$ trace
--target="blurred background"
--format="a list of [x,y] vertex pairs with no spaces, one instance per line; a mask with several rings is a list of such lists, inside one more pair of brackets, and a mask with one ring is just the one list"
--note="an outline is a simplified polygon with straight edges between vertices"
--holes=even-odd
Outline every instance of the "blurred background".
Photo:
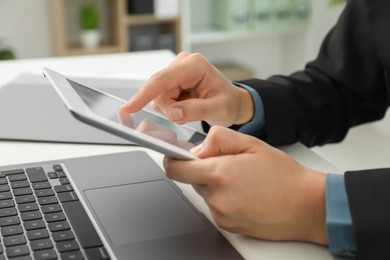
[[14,0],[0,0],[0,60],[11,59],[26,59],[59,56],[85,55],[161,49],[169,49],[176,53],[181,51],[200,52],[225,73],[232,80],[254,77],[265,78],[274,74],[288,74],[303,67],[305,63],[315,58],[325,35],[336,22],[345,5],[344,0],[36,0],[32,1]]

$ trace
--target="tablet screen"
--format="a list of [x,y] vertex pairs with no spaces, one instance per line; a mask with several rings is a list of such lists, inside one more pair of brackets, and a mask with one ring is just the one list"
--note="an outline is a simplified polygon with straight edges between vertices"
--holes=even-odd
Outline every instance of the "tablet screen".
[[71,80],[67,79],[69,83],[93,113],[110,120],[159,139],[187,150],[204,140],[206,136],[190,128],[184,127],[168,120],[160,116],[145,110],[140,110],[139,112],[130,114],[122,112],[120,108],[125,102],[101,93]]

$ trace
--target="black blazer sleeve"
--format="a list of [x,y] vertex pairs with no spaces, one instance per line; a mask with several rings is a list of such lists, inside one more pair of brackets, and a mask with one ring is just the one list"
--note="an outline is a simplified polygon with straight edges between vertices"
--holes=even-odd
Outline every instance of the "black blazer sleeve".
[[[327,143],[341,141],[347,133],[349,128],[355,125],[379,119],[383,117],[389,104],[389,98],[386,88],[386,78],[381,62],[375,49],[376,31],[371,30],[369,5],[378,5],[378,1],[385,5],[390,6],[386,1],[350,0],[337,24],[327,36],[322,45],[317,59],[307,64],[306,68],[289,76],[274,76],[266,80],[253,79],[241,81],[257,90],[264,101],[266,125],[266,136],[265,141],[273,145],[281,145],[299,141],[308,146],[321,145]],[[388,18],[387,28],[390,23]],[[390,53],[390,46],[387,51]]]
[[378,169],[374,170],[368,170],[349,172],[345,173],[345,180],[353,224],[359,259],[390,259],[390,249],[389,251],[390,242],[390,169]]

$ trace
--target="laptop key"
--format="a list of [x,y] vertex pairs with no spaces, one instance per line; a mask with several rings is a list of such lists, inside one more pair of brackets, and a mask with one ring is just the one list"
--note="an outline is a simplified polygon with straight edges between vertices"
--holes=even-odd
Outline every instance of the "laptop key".
[[15,235],[23,234],[23,230],[21,226],[19,225],[13,225],[15,226],[10,226],[2,227],[1,229],[1,233],[3,236],[3,237]]
[[24,173],[24,170],[22,169],[11,169],[13,170],[0,171],[0,173],[4,175],[4,176],[8,176],[11,175]]
[[42,250],[34,252],[34,259],[39,260],[53,260],[57,259],[57,255],[55,251],[52,249],[48,249],[50,250]]
[[66,177],[61,177],[63,178],[59,178],[60,183],[63,185],[65,185],[70,184],[69,179]]
[[61,206],[58,204],[52,204],[48,205],[45,205],[41,207],[41,209],[44,214],[57,212],[61,212],[62,210]]
[[39,240],[31,241],[30,245],[33,251],[36,251],[45,249],[49,249],[53,248],[53,245],[50,239],[43,239]]
[[12,194],[9,192],[1,192],[0,195],[0,200],[5,200],[12,199]]
[[[73,251],[75,252],[62,253],[61,255],[61,259],[66,260],[81,260],[85,259],[82,253],[80,252],[82,251]],[[91,259],[93,259],[92,257]]]
[[44,197],[38,198],[38,202],[41,206],[44,205],[53,204],[57,204],[58,202],[57,198],[54,196],[50,196],[48,197]]
[[8,185],[9,184],[2,184],[4,185],[0,185],[0,192],[3,192],[10,191],[10,189]]
[[20,220],[18,216],[11,216],[13,217],[8,217],[0,218],[0,227],[10,226],[20,224]]
[[12,175],[8,177],[8,178],[10,182],[21,181],[27,180],[27,176],[24,174],[15,174],[17,175]]
[[58,212],[54,213],[46,214],[45,217],[46,222],[50,223],[52,222],[56,222],[66,220],[66,219],[65,215],[61,212]]
[[68,184],[69,185],[60,185],[54,186],[54,190],[58,193],[67,192],[74,191],[72,185]]
[[7,184],[8,182],[6,178],[4,177],[2,178],[0,178],[0,184],[2,185],[3,184]]
[[4,201],[0,201],[0,209],[4,208],[13,207],[15,206],[15,204],[13,200],[2,200]]
[[86,249],[85,252],[85,253],[88,258],[88,259],[101,260],[109,260],[110,258],[107,252],[104,247],[99,247],[97,248]]
[[6,208],[4,209],[0,209],[0,217],[3,217],[14,216],[18,214],[16,208]]
[[46,182],[42,182],[32,183],[32,188],[35,190],[44,189],[51,188],[51,186],[49,182],[47,180]]
[[79,249],[79,245],[78,245],[76,240],[68,240],[70,241],[65,241],[56,243],[56,246],[59,252],[65,252],[74,251]]
[[38,197],[42,197],[51,196],[55,194],[53,190],[51,189],[43,189],[35,191],[35,195]]
[[27,221],[23,223],[25,230],[29,231],[30,230],[40,229],[45,228],[45,224],[43,220],[39,219],[40,220],[35,220]]
[[12,258],[12,260],[33,260],[30,255],[25,255],[27,256],[21,256],[16,258]]
[[63,207],[73,228],[75,233],[78,238],[80,243],[83,248],[97,247],[103,245],[98,235],[82,204],[78,201],[74,201],[70,202],[66,202],[62,204]]
[[17,196],[15,199],[17,204],[19,204],[28,203],[35,202],[35,197],[32,195],[24,195],[22,196]]
[[27,212],[21,213],[21,217],[23,221],[27,221],[32,220],[42,219],[42,216],[40,212],[38,211],[29,211],[31,212]]
[[30,203],[22,204],[18,205],[19,212],[24,213],[22,212],[35,211],[39,209],[39,208],[37,204],[38,203],[32,202],[34,203]]
[[39,182],[48,181],[48,179],[46,176],[46,174],[42,167],[33,167],[35,168],[30,168],[26,169],[26,172],[30,180],[30,182],[34,183]]
[[57,174],[59,178],[67,177],[64,171],[57,171]]
[[53,231],[52,236],[55,242],[57,242],[69,240],[73,240],[75,238],[73,232],[70,230],[66,230],[68,231],[62,231],[54,232]]
[[50,172],[46,175],[48,175],[49,179],[54,179],[58,178],[58,174],[55,172]]
[[29,255],[29,249],[26,245],[22,245],[20,246],[10,247],[6,249],[6,253],[8,257],[15,257]]
[[17,236],[13,236],[5,237],[3,241],[5,246],[7,247],[21,245],[26,244],[26,240],[24,236],[25,235],[15,235]]
[[13,182],[10,184],[12,189],[22,188],[26,187],[30,187],[30,183],[27,181],[16,181],[18,182]]
[[55,165],[53,165],[53,170],[58,171],[62,171],[63,169],[61,165],[57,164]]
[[47,230],[45,229],[39,229],[37,230],[33,230],[27,231],[27,236],[29,240],[35,240],[40,239],[49,238],[49,234]]
[[65,202],[76,201],[78,200],[78,197],[75,192],[62,192],[64,193],[59,193],[58,196],[59,200],[63,203]]
[[29,187],[26,187],[22,188],[14,189],[13,192],[14,196],[17,196],[28,195],[32,194],[32,189]]
[[53,232],[67,230],[71,229],[70,228],[70,226],[67,221],[60,221],[62,222],[57,222],[49,223],[48,226],[50,231]]

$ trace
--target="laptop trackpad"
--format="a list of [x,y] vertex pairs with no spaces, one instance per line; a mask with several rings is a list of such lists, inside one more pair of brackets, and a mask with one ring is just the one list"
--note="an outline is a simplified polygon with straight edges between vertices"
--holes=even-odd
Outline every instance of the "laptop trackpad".
[[157,181],[124,185],[83,191],[85,194],[106,233],[114,244],[125,244],[174,236],[203,231],[208,230],[208,226],[203,221],[194,211],[179,195],[166,180],[159,180]]

